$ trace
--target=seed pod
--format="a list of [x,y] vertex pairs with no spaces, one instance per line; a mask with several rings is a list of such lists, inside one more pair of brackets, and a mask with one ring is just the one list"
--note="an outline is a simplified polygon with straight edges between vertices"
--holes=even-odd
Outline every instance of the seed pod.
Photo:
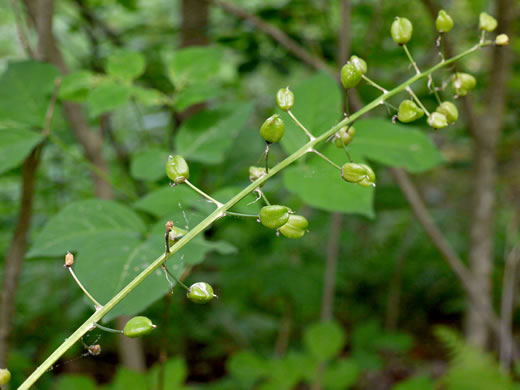
[[251,182],[253,182],[266,174],[266,169],[263,167],[250,166],[249,169],[249,178]]
[[500,34],[496,37],[495,42],[497,46],[505,46],[509,44],[509,38],[507,34]]
[[465,96],[471,89],[475,88],[477,82],[475,78],[471,75],[466,73],[462,73],[458,72],[460,73],[455,73],[452,77],[452,87],[455,93],[460,96]]
[[293,107],[294,103],[294,93],[287,88],[283,88],[279,90],[278,91],[276,95],[276,102],[279,108],[284,111],[288,111]]
[[424,111],[412,100],[405,100],[400,103],[398,111],[398,118],[400,122],[407,123],[414,121],[420,118],[424,115]]
[[362,180],[357,183],[358,184],[362,186],[369,187],[375,187],[375,182],[376,178],[375,174],[371,168],[367,165],[365,164],[358,164],[365,168],[366,175],[365,176]]
[[438,112],[434,112],[429,116],[427,121],[430,126],[436,129],[443,128],[447,126],[448,125],[448,121],[446,116],[445,115]]
[[170,156],[166,165],[166,173],[169,178],[176,184],[184,183],[189,177],[189,168],[187,163],[182,156],[176,155],[174,156]]
[[362,77],[362,73],[351,63],[349,62],[342,67],[341,72],[341,81],[345,89],[349,89],[355,87],[360,81]]
[[349,62],[353,65],[355,69],[363,75],[366,74],[367,70],[367,65],[366,61],[361,58],[357,56],[354,55],[350,57],[350,61]]
[[67,268],[70,268],[74,263],[74,257],[72,253],[68,252],[67,253],[65,256],[65,262],[64,266]]
[[363,186],[375,186],[375,181],[376,177],[373,171],[370,167],[365,164],[349,163],[345,163],[342,168],[342,178],[346,181],[359,184]]
[[171,247],[173,245],[183,237],[187,232],[188,231],[175,226],[172,226],[168,234],[168,238],[169,244]]
[[440,10],[436,19],[436,27],[438,32],[442,33],[446,33],[450,31],[453,28],[454,24],[453,20],[449,14],[445,11],[444,10]]
[[479,22],[479,26],[480,30],[483,30],[487,32],[491,32],[495,30],[498,24],[496,19],[490,15],[485,12],[480,13]]
[[207,283],[203,282],[197,282],[190,287],[187,294],[188,299],[195,303],[199,304],[203,304],[208,302],[212,300],[215,296],[212,286]]
[[136,316],[129,320],[125,325],[123,332],[124,335],[131,338],[134,338],[146,335],[150,333],[156,327],[149,318],[142,316]]
[[266,120],[263,124],[260,129],[260,134],[264,140],[268,143],[274,143],[279,142],[283,135],[285,130],[283,121],[278,114],[274,114]]
[[288,222],[283,225],[279,230],[284,236],[293,239],[297,239],[303,237],[309,224],[306,218],[302,216],[298,215],[290,215]]
[[0,369],[0,386],[6,385],[10,381],[11,377],[11,374],[9,370],[7,369]]
[[335,145],[339,148],[349,145],[352,141],[355,134],[355,129],[354,127],[350,127],[344,126],[335,134]]
[[454,123],[458,118],[458,111],[456,106],[452,102],[446,101],[442,103],[437,107],[436,112],[443,114],[446,117],[448,124]]
[[268,206],[264,206],[260,211],[259,218],[261,223],[266,227],[272,229],[276,229],[282,226],[288,221],[289,217],[290,210],[288,207],[279,205],[272,205]]
[[391,26],[391,35],[393,40],[399,45],[403,45],[407,43],[411,39],[413,31],[413,26],[411,22],[407,18],[401,17],[397,17],[394,21]]

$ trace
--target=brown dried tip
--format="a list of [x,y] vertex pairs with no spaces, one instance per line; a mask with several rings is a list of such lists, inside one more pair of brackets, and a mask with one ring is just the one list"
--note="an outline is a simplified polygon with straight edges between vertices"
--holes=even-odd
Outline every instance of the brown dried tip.
[[91,345],[88,347],[88,351],[91,355],[96,356],[100,354],[101,352],[101,346],[98,344],[94,344],[96,345]]
[[74,263],[74,257],[72,253],[68,252],[67,253],[65,256],[65,262],[64,266],[67,268],[71,267]]
[[167,221],[165,225],[166,231],[167,232],[169,233],[172,229],[174,225],[173,221],[169,220],[171,221]]

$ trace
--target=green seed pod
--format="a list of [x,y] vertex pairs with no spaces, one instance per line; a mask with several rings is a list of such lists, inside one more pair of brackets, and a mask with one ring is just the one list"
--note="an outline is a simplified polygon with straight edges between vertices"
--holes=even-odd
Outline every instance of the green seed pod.
[[458,118],[458,112],[457,108],[454,103],[447,101],[446,101],[442,103],[437,107],[436,112],[443,114],[446,117],[448,124],[454,123]]
[[430,126],[436,129],[443,128],[447,126],[448,125],[448,121],[446,116],[445,115],[438,112],[434,112],[429,116],[427,121]]
[[400,122],[407,123],[414,121],[420,118],[424,115],[424,111],[414,102],[411,100],[405,100],[400,103],[398,111],[398,118]]
[[264,140],[268,143],[275,143],[280,141],[283,136],[285,128],[283,121],[278,114],[274,114],[266,120],[263,124],[260,129],[260,134]]
[[183,237],[187,232],[188,231],[175,226],[173,226],[169,232],[168,235],[169,245],[171,246],[173,245]]
[[11,377],[11,374],[9,370],[7,369],[0,369],[0,386],[6,385],[10,381]]
[[182,156],[176,155],[174,156],[169,156],[166,166],[166,173],[169,178],[176,184],[184,183],[189,177],[189,167],[187,163]]
[[480,30],[483,30],[487,32],[491,32],[495,30],[498,24],[496,19],[488,14],[484,12],[483,11],[480,15],[479,20],[479,26]]
[[445,11],[444,10],[440,10],[437,17],[435,22],[436,26],[438,32],[443,33],[447,33],[453,28],[454,24],[453,20],[449,14]]
[[475,78],[471,75],[466,73],[462,73],[458,72],[460,73],[455,73],[452,77],[452,87],[455,93],[460,96],[465,96],[471,89],[475,88],[477,82]]
[[375,183],[376,177],[374,172],[373,171],[368,165],[364,164],[358,164],[365,168],[365,173],[366,171],[365,177],[360,181],[356,184],[367,187],[375,187]]
[[509,44],[509,38],[507,34],[499,34],[496,38],[495,42],[497,46],[505,46]]
[[411,22],[407,18],[401,17],[397,17],[394,21],[391,26],[391,35],[393,40],[399,45],[403,45],[407,43],[411,39],[413,31],[413,26]]
[[355,129],[354,127],[350,127],[344,126],[336,133],[335,138],[335,144],[338,148],[342,148],[344,146],[348,146],[352,141],[355,134]]
[[276,95],[276,102],[279,108],[284,111],[288,111],[293,107],[294,103],[294,93],[287,88],[283,88],[279,90],[278,91]]
[[136,316],[129,320],[125,325],[123,332],[124,335],[131,338],[134,338],[146,335],[150,333],[156,327],[149,318],[142,316]]
[[362,77],[362,73],[351,63],[349,62],[342,67],[341,72],[341,81],[345,89],[349,89],[355,87],[360,81]]
[[350,61],[349,62],[353,65],[355,69],[363,75],[366,74],[367,70],[367,65],[366,61],[361,58],[357,56],[354,55],[350,57]]
[[342,178],[346,181],[359,184],[365,186],[375,186],[375,181],[376,177],[373,171],[370,167],[365,164],[349,163],[345,163],[342,168]]
[[193,302],[199,304],[203,304],[208,302],[212,300],[215,296],[212,286],[207,283],[203,282],[197,282],[190,287],[187,294],[187,298]]
[[269,206],[264,206],[260,211],[259,218],[261,223],[266,227],[272,229],[276,229],[287,223],[290,215],[290,210],[288,207],[279,205],[271,205]]
[[290,215],[288,222],[283,225],[279,230],[284,236],[289,238],[296,239],[303,237],[309,224],[306,218],[302,216],[298,215]]

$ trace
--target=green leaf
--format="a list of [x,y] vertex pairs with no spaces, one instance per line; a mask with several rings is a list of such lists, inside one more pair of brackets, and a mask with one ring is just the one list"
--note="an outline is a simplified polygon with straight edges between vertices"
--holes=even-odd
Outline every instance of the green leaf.
[[357,381],[360,375],[360,370],[357,364],[351,359],[341,359],[334,362],[327,367],[323,380],[324,388],[328,390],[345,390],[353,386]]
[[157,148],[145,151],[141,151],[133,155],[132,154],[130,170],[131,174],[134,178],[149,181],[156,181],[166,176],[165,169],[166,162],[168,161],[168,151]]
[[267,376],[269,373],[268,366],[264,360],[261,357],[254,353],[249,351],[240,351],[231,356],[227,364],[227,368],[231,375],[244,384],[248,385],[252,384],[261,378]]
[[390,121],[385,119],[366,119],[355,122],[356,134],[349,150],[360,155],[364,158],[382,163],[387,165],[406,168],[409,172],[423,172],[429,170],[443,162],[443,157],[431,140],[430,137],[419,130],[410,126],[405,126],[398,124],[394,124]]
[[26,129],[0,129],[0,174],[1,174],[17,166],[23,162],[26,157],[43,138],[42,135]]
[[183,88],[176,94],[175,101],[175,107],[178,111],[182,111],[189,107],[189,106],[207,101],[219,96],[222,94],[222,89],[216,87],[210,83],[200,84],[189,85]]
[[89,91],[92,87],[94,83],[94,76],[90,71],[81,70],[64,76],[60,85],[59,93],[59,97],[62,99],[77,102],[83,102],[88,96]]
[[[373,203],[374,191],[373,187],[364,187],[344,181],[341,176],[341,172],[314,154],[309,154],[306,162],[288,167],[284,173],[284,183],[288,190],[296,194],[305,202],[314,207],[328,211],[360,214],[369,217],[374,217]],[[345,152],[329,144],[325,153],[332,161],[341,166],[346,161]],[[355,161],[362,162],[362,158],[352,152],[351,154]]]
[[304,337],[304,342],[307,349],[314,357],[321,361],[325,361],[333,358],[341,351],[346,341],[343,329],[335,322],[324,322],[312,325],[305,330]]
[[[164,383],[166,384],[165,389],[172,390],[180,390],[184,388],[183,386],[187,376],[187,368],[184,359],[180,358],[172,358],[167,361],[164,366]],[[148,377],[149,389],[158,389],[158,377],[160,368],[159,365],[155,365],[148,373]]]
[[46,113],[50,99],[54,89],[55,80],[59,75],[58,71],[53,65],[32,61],[22,61],[20,62],[10,62],[7,69],[0,78],[0,123],[9,124],[17,123],[30,126],[43,127]]
[[56,215],[51,218],[36,237],[33,246],[27,255],[28,257],[41,256],[64,256],[67,251],[75,251],[92,242],[96,242],[104,237],[123,237],[130,242],[138,239],[145,229],[143,222],[131,209],[114,201],[95,199],[90,199],[69,204]]
[[424,376],[418,376],[410,378],[400,382],[391,389],[393,390],[434,390],[434,384],[431,378]]
[[124,367],[120,366],[114,379],[110,390],[126,390],[130,389],[135,390],[148,390],[145,374],[136,372]]
[[175,51],[172,57],[169,61],[168,74],[173,84],[178,87],[190,82],[202,83],[218,76],[223,60],[224,52],[221,48],[214,46],[207,46],[205,47],[189,47]]
[[59,376],[55,390],[96,390],[97,388],[95,382],[91,378],[84,376],[68,374],[64,374]]
[[156,89],[146,88],[141,87],[133,85],[131,88],[132,95],[134,95],[137,101],[145,105],[150,106],[165,104],[170,104],[169,98]]
[[184,220],[183,211],[188,212],[191,207],[201,204],[206,201],[200,199],[200,195],[197,194],[186,185],[178,185],[174,187],[164,187],[149,193],[134,203],[134,207],[157,217],[161,217],[165,215],[171,215],[175,223],[180,226],[188,223],[191,227],[195,226],[187,215],[188,222]]
[[144,72],[146,65],[146,61],[143,55],[139,53],[125,49],[120,49],[108,57],[106,68],[108,74],[116,78],[130,81],[140,76]]
[[238,133],[245,125],[252,111],[253,105],[249,103],[241,104],[234,103],[223,106],[217,109],[203,111],[189,118],[180,128],[176,138],[176,153],[181,155],[188,161],[198,161],[207,164],[217,164],[223,161],[227,151],[231,148],[234,139]]
[[[342,99],[340,89],[335,81],[329,76],[323,73],[317,73],[300,84],[290,89],[294,92],[295,98],[295,103],[291,111],[295,116],[314,136],[318,136],[330,128],[343,118],[341,107]],[[285,125],[285,134],[281,141],[282,146],[288,154],[292,153],[308,142],[308,138],[304,133],[294,122],[287,113],[278,109],[278,113],[281,115]]]
[[89,94],[87,100],[87,106],[89,110],[89,114],[93,117],[96,117],[103,113],[110,111],[126,103],[131,98],[131,87],[121,84],[111,80],[104,80],[93,89]]

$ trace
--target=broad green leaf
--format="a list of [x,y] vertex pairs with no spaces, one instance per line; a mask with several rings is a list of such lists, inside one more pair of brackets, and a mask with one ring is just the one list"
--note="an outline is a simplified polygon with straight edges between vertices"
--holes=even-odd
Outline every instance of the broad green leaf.
[[323,381],[324,388],[327,390],[346,390],[353,386],[357,381],[360,375],[360,370],[357,364],[351,359],[342,359],[335,361],[327,366]]
[[205,82],[218,76],[223,60],[224,54],[223,49],[215,46],[208,46],[204,47],[189,47],[175,51],[169,61],[168,72],[170,79],[175,86],[179,87],[191,82],[198,83]]
[[120,49],[109,56],[107,61],[106,70],[109,75],[124,80],[132,80],[140,76],[144,72],[146,65],[146,61],[143,55],[140,53],[125,49]]
[[431,378],[424,376],[417,376],[415,377],[409,378],[405,380],[400,382],[396,385],[392,387],[392,390],[434,390],[434,384]]
[[[180,390],[185,388],[183,386],[187,376],[187,369],[185,361],[181,358],[172,358],[167,361],[164,366],[164,383],[168,385],[164,387],[169,390]],[[148,377],[149,389],[158,389],[158,377],[160,368],[156,364],[148,373]]]
[[263,377],[267,376],[269,373],[269,367],[266,363],[265,360],[256,354],[250,351],[241,351],[234,354],[227,362],[227,368],[231,375],[244,384],[251,384]]
[[91,199],[72,203],[63,208],[58,214],[51,218],[36,237],[33,246],[27,255],[28,257],[41,256],[56,256],[65,255],[66,252],[79,250],[83,247],[104,237],[125,237],[130,242],[137,240],[144,231],[145,227],[141,219],[130,209],[114,201]]
[[[192,220],[184,221],[183,211],[188,212],[191,207],[203,204],[204,200],[201,200],[200,195],[196,194],[192,189],[185,185],[178,185],[174,187],[164,187],[149,193],[134,203],[134,207],[157,217],[162,217],[166,215],[171,215],[174,222],[180,226],[186,223],[193,227]],[[180,216],[182,220],[177,222],[173,216]]]
[[126,103],[131,98],[131,87],[111,80],[104,80],[93,89],[89,94],[87,100],[87,106],[89,110],[89,114],[93,117],[96,117],[103,113],[110,111]]
[[269,366],[269,373],[270,379],[269,383],[277,385],[277,389],[293,389],[296,384],[304,379],[309,371],[313,372],[316,368],[315,361],[307,355],[294,353],[289,353],[288,355],[280,359],[271,360]]
[[435,146],[428,135],[415,128],[398,124],[392,124],[391,120],[379,119],[364,119],[355,123],[356,133],[355,137],[349,149],[369,160],[376,161],[388,165],[406,168],[409,172],[424,172],[442,163],[443,158],[440,152]]
[[[344,181],[341,176],[341,172],[330,165],[316,155],[310,154],[305,163],[291,166],[284,171],[284,183],[288,190],[296,194],[309,205],[328,211],[360,214],[369,217],[374,217],[373,203],[374,189],[370,187],[364,187]],[[336,148],[335,146],[329,145],[324,153],[333,161],[341,166],[347,161],[344,151]],[[362,162],[358,155],[351,153],[354,160]]]
[[175,101],[175,107],[177,111],[182,111],[189,107],[189,106],[207,101],[219,96],[223,93],[221,88],[216,88],[211,82],[206,84],[199,84],[189,85],[183,88],[176,94]]
[[42,135],[26,129],[13,129],[0,129],[0,174],[1,174],[17,166],[23,162],[25,158],[39,142],[43,139]]
[[252,111],[253,105],[249,103],[240,104],[235,103],[222,106],[218,109],[206,110],[196,114],[186,121],[180,128],[176,138],[176,153],[182,155],[188,162],[193,161],[198,161],[207,164],[216,164],[220,163],[224,160],[226,153],[232,145],[235,137],[239,131],[243,129]]
[[97,388],[95,382],[91,378],[84,376],[68,374],[60,375],[58,379],[57,384],[55,388],[57,390],[96,390]]
[[336,322],[325,322],[312,325],[305,330],[304,337],[304,342],[307,350],[316,358],[321,361],[325,361],[334,358],[341,350],[345,343],[345,335],[343,330]]
[[59,93],[59,97],[62,99],[77,102],[83,102],[87,98],[89,91],[94,85],[94,76],[90,71],[81,70],[64,76],[60,85]]
[[[317,73],[300,84],[290,89],[294,92],[295,98],[295,103],[291,111],[295,116],[312,134],[316,136],[321,134],[330,128],[343,118],[341,107],[342,98],[340,90],[336,82],[328,75],[321,73]],[[287,113],[278,110],[285,124],[285,134],[281,141],[282,146],[289,154],[295,151],[308,141],[308,137],[304,133],[302,129],[297,126]]]
[[165,104],[170,104],[169,98],[158,90],[149,88],[145,88],[138,86],[133,85],[131,88],[132,95],[134,95],[137,101],[138,101],[144,105],[151,106]]
[[30,126],[43,127],[45,116],[52,93],[53,93],[55,80],[59,74],[58,70],[52,65],[38,62],[32,61],[10,62],[7,69],[0,78],[0,122],[8,125],[16,123]]
[[111,390],[148,390],[145,373],[136,372],[122,366],[120,366],[116,374],[111,387]]
[[165,168],[169,153],[165,150],[160,149],[153,149],[139,152],[133,155],[132,154],[130,170],[131,174],[134,178],[149,181],[156,181],[166,176]]

